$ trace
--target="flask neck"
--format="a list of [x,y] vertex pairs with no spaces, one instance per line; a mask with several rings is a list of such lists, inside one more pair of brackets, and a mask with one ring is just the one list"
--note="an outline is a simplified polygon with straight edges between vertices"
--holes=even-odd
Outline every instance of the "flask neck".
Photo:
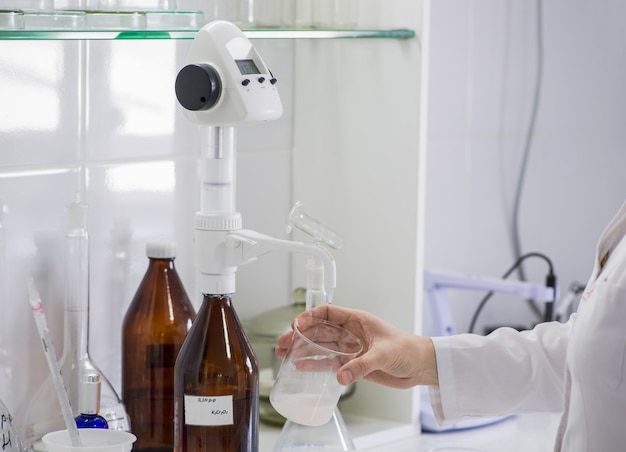
[[85,359],[88,355],[89,319],[89,242],[87,234],[84,229],[70,230],[66,237],[66,253],[64,313],[64,347],[61,362],[69,360]]
[[88,308],[82,308],[65,309],[64,318],[65,325],[64,328],[64,345],[62,358],[60,360],[63,365],[69,362],[78,362],[88,359],[89,351],[88,337],[89,335],[89,329],[88,325],[89,321]]

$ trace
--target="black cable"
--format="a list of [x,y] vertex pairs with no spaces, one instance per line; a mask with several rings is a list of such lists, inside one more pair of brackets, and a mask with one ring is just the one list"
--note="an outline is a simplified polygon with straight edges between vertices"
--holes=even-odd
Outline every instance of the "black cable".
[[[537,0],[537,6],[536,10],[537,18],[537,68],[535,89],[529,126],[527,132],[520,170],[518,178],[514,201],[512,216],[512,226],[511,236],[514,256],[518,259],[521,255],[521,244],[519,220],[522,191],[531,148],[532,141],[534,134],[538,112],[541,93],[543,69],[543,15],[542,0]],[[521,265],[518,269],[518,276],[521,281],[526,281],[526,276],[523,268]],[[530,299],[528,303],[531,309],[538,317],[541,315],[538,309]]]
[[[546,303],[546,313],[544,317],[545,321],[551,319],[552,315],[552,310],[556,296],[556,279],[552,262],[546,255],[536,252],[530,252],[519,257],[511,267],[506,271],[502,277],[502,279],[506,279],[514,271],[519,267],[524,260],[531,257],[537,257],[543,259],[548,264],[549,270],[546,280],[546,286],[554,288],[554,297],[552,302]],[[468,329],[468,333],[473,333],[479,315],[487,302],[495,292],[489,291],[483,298],[476,309],[473,316]]]

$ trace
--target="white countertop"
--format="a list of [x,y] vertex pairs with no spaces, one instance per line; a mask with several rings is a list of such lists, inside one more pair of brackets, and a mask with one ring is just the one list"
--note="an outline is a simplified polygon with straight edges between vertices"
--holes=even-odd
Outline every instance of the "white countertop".
[[[358,450],[382,452],[426,452],[443,451],[448,447],[458,447],[467,448],[468,452],[473,450],[477,452],[551,452],[560,416],[553,414],[531,414],[511,417],[498,423],[483,427],[460,431],[436,433],[423,433],[415,432],[412,426],[394,424],[379,420],[356,418],[344,416]],[[262,425],[260,440],[260,452],[272,452],[281,428]],[[380,433],[370,433],[378,429]]]

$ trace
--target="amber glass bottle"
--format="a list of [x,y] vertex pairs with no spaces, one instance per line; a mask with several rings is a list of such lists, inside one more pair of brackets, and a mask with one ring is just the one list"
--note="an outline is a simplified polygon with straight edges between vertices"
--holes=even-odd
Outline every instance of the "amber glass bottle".
[[174,244],[167,242],[152,242],[147,244],[146,253],[149,259],[148,268],[126,313],[122,329],[122,397],[131,420],[132,432],[138,437],[132,450],[148,452],[173,451],[174,387],[174,366],[177,355],[192,324],[195,312],[174,265],[175,251]]
[[259,418],[258,408],[259,398],[259,381],[257,360],[234,309],[229,295],[204,295],[203,303],[176,361],[175,372],[175,452],[256,452],[258,448]]

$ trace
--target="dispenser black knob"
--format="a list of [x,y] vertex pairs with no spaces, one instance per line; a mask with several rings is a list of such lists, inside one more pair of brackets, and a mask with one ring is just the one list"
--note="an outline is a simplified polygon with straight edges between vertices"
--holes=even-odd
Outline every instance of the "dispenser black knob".
[[207,64],[191,64],[182,68],[178,74],[175,83],[175,90],[178,101],[185,109],[193,111],[208,110],[216,104],[220,96],[221,90],[221,84],[219,76],[216,70],[211,66]]

